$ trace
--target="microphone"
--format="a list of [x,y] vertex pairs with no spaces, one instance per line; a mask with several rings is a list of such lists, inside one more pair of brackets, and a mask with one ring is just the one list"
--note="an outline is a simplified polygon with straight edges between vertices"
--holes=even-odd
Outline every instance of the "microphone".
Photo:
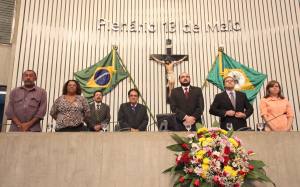
[[271,129],[272,129],[268,124],[269,122],[274,120],[275,119],[279,117],[288,114],[285,112],[272,118],[262,123],[258,123],[257,126],[260,132],[261,131],[262,131],[266,125]]
[[268,120],[264,122],[266,124],[271,121],[272,121],[277,118],[281,116],[288,114],[286,113],[287,112],[283,113],[274,117],[273,118]]

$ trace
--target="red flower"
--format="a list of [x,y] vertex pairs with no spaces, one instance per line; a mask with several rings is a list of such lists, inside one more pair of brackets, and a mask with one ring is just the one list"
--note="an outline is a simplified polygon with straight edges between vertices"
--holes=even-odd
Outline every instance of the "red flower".
[[193,184],[195,185],[193,186],[200,186],[200,180],[198,179],[196,179]]
[[180,160],[178,156],[176,158],[176,163],[177,165],[180,164]]
[[217,134],[216,133],[212,133],[211,136],[214,140],[217,136]]
[[248,155],[250,155],[254,154],[254,151],[250,150],[248,151]]
[[185,181],[184,176],[182,176],[179,178],[179,182],[182,183]]
[[232,187],[240,187],[240,184],[234,184],[234,186]]
[[213,179],[214,183],[219,184],[220,180],[219,182],[219,176],[214,176]]
[[255,169],[254,168],[254,166],[250,164],[249,164],[248,168],[251,170]]
[[177,165],[182,164],[188,164],[190,162],[191,158],[189,154],[189,151],[184,152],[181,156],[176,157],[176,163]]
[[224,163],[223,161],[224,166],[228,165],[229,159],[229,157],[227,156],[222,157],[224,158]]
[[231,152],[229,147],[227,145],[224,149],[224,154],[229,155],[230,153]]
[[210,157],[212,153],[213,152],[209,150],[207,153],[207,156]]
[[180,145],[183,147],[182,148],[186,149],[184,150],[189,150],[190,149],[188,144],[184,143]]
[[189,163],[191,159],[189,155],[189,153],[187,150],[186,152],[182,154],[180,162],[186,164],[188,164]]
[[245,175],[247,173],[243,171],[241,169],[238,173],[240,174],[238,175]]

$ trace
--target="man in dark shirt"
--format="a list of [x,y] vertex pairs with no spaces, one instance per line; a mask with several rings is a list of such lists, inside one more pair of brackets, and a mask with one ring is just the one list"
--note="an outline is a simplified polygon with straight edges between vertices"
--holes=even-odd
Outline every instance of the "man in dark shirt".
[[9,102],[6,111],[6,115],[8,120],[12,120],[12,125],[11,123],[10,131],[21,131],[26,132],[24,131],[40,132],[41,130],[40,121],[44,116],[46,112],[47,102],[47,96],[45,90],[35,85],[35,82],[37,78],[36,73],[32,70],[26,70],[22,75],[23,86],[13,89],[10,94],[9,98]]
[[139,93],[137,89],[130,89],[128,93],[129,102],[121,104],[118,114],[118,120],[120,127],[121,131],[123,129],[127,129],[131,131],[145,131],[149,120],[146,107],[143,105],[138,103],[139,95]]
[[[226,77],[225,77],[223,81],[225,90],[222,92],[216,95],[212,104],[209,111],[210,114],[220,117],[220,126],[222,129],[229,130],[228,128],[233,128],[233,130],[238,130],[247,127],[246,120],[248,117],[252,115],[253,111],[253,107],[249,102],[247,98],[245,93],[238,91],[234,91],[235,85],[235,81],[233,77],[228,76]],[[227,128],[227,124],[232,124],[228,126]]]
[[176,88],[172,90],[170,101],[172,113],[176,113],[176,117],[178,124],[176,128],[177,131],[185,131],[187,126],[189,126],[194,132],[196,129],[195,123],[201,123],[201,117],[203,113],[204,109],[204,101],[202,92],[201,88],[193,86],[190,85],[190,81],[191,79],[189,74],[185,72],[184,72],[180,74],[179,79],[181,86]]

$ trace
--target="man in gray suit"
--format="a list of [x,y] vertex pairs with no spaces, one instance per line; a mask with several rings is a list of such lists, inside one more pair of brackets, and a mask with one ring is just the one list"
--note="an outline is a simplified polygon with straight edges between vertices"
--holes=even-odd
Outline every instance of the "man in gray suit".
[[102,103],[103,95],[104,94],[100,91],[95,91],[94,94],[93,99],[94,103],[93,101],[89,106],[90,106],[91,115],[87,121],[87,125],[90,131],[94,131],[98,132],[98,131],[102,130],[103,125],[101,124],[108,123],[109,123],[110,119],[110,109],[108,105],[104,103]]

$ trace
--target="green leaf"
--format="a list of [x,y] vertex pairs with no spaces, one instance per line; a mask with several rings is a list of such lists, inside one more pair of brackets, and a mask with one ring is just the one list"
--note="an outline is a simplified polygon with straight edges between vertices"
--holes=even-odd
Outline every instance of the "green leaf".
[[255,187],[255,185],[250,182],[255,181],[253,180],[248,180],[244,182],[241,187]]
[[262,167],[266,166],[264,162],[259,160],[250,160],[249,163],[255,167],[253,168],[264,168]]
[[233,130],[232,128],[229,132],[228,130],[227,137],[231,138],[229,137],[232,137],[234,131]]
[[212,127],[220,127],[220,125],[218,121],[216,120],[212,123]]
[[193,186],[195,179],[196,178],[192,179],[191,184],[190,182],[190,187],[194,187],[194,184]]
[[213,185],[209,183],[203,182],[205,183],[201,183],[201,187],[212,187]]
[[251,171],[245,176],[245,180],[257,180],[258,178],[258,176],[254,175],[256,174]]
[[166,173],[171,172],[174,167],[175,167],[177,166],[173,166],[163,171],[163,173]]
[[173,134],[171,135],[172,139],[173,139],[179,144],[188,143],[184,141],[184,139],[176,134]]
[[168,149],[172,151],[178,152],[182,152],[185,151],[183,147],[179,144],[175,144],[173,145],[167,146],[167,150]]
[[[267,176],[266,175],[263,170],[259,171],[260,170],[254,170],[252,171],[251,171],[247,174],[246,178],[248,178],[250,177],[257,180],[261,179],[259,180],[265,182],[269,182],[271,183],[275,186],[276,186],[274,182]],[[249,174],[249,177],[248,176]]]
[[204,127],[204,124],[200,123],[196,123],[196,128],[197,130]]

